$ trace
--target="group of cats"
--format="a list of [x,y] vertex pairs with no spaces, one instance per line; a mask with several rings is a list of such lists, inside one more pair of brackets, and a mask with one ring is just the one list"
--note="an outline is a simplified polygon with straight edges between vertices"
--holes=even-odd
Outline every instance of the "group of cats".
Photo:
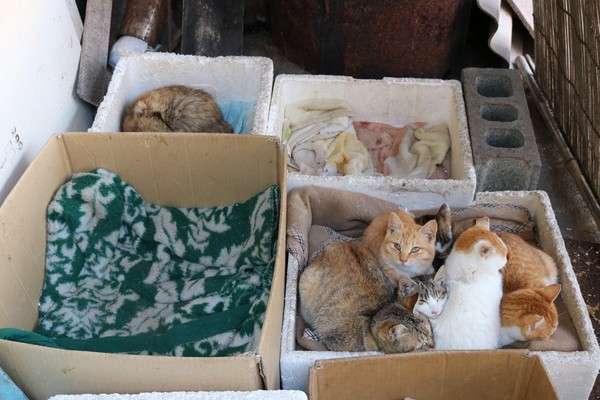
[[[454,239],[449,208],[445,203],[436,214],[417,218],[403,209],[378,215],[368,226],[359,240],[328,244],[320,251],[301,273],[298,285],[300,316],[329,351],[378,351],[387,353],[433,350],[496,349],[517,341],[548,338],[557,328],[558,318],[554,302],[560,291],[556,265],[550,256],[515,234],[491,232],[488,217],[478,218]],[[440,259],[444,262],[436,271],[433,265]]]

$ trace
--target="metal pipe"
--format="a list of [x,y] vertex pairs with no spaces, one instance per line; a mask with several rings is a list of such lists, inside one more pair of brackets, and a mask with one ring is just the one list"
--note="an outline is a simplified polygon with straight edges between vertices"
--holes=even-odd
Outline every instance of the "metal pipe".
[[547,100],[539,86],[533,72],[535,68],[532,60],[521,55],[516,58],[515,63],[535,99],[535,103],[565,160],[565,166],[572,176],[579,191],[587,205],[597,226],[600,230],[600,205],[579,165],[577,159],[571,151],[556,120]]

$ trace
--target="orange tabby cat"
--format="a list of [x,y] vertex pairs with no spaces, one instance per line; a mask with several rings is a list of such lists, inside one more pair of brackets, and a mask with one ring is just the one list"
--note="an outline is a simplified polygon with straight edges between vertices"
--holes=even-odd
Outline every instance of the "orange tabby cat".
[[419,314],[414,314],[397,302],[394,287],[382,270],[374,255],[370,250],[359,243],[351,242],[341,242],[328,245],[313,259],[300,275],[298,288],[300,315],[325,346],[331,351],[382,351],[388,353],[400,353],[419,350],[426,350],[433,346],[431,328],[427,318]]
[[499,235],[508,247],[508,261],[503,273],[503,295],[501,303],[501,324],[500,347],[516,341],[522,341],[536,339],[545,339],[551,336],[558,324],[557,312],[554,302],[562,287],[558,284],[557,269],[552,258],[547,254],[516,235],[508,233],[503,233]]
[[400,209],[393,212],[386,212],[376,217],[366,229],[361,239],[361,243],[373,251],[389,279],[397,286],[404,276],[411,278],[417,276],[435,273],[432,263],[436,254],[435,250],[437,227],[437,223],[434,218],[423,225],[417,224],[413,216],[406,211]]

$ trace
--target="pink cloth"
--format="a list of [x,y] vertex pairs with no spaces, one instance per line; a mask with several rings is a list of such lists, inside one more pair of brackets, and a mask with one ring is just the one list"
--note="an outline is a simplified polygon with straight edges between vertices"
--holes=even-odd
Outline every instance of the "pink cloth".
[[405,135],[411,130],[417,128],[426,126],[426,122],[419,122],[401,127],[396,127],[388,124],[376,122],[354,121],[353,125],[357,134],[358,139],[363,143],[369,152],[373,163],[374,170],[380,173],[384,173],[384,162],[387,157],[397,155],[400,144]]

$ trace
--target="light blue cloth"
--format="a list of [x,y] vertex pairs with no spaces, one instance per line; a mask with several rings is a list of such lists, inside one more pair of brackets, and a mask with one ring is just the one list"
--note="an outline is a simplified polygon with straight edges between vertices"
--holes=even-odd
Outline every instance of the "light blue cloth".
[[27,400],[27,398],[24,394],[6,374],[0,369],[0,399],[5,400]]
[[253,125],[255,112],[256,102],[248,101],[233,101],[228,103],[222,103],[218,104],[224,118],[234,129],[234,133],[239,133],[241,134],[250,133]]

